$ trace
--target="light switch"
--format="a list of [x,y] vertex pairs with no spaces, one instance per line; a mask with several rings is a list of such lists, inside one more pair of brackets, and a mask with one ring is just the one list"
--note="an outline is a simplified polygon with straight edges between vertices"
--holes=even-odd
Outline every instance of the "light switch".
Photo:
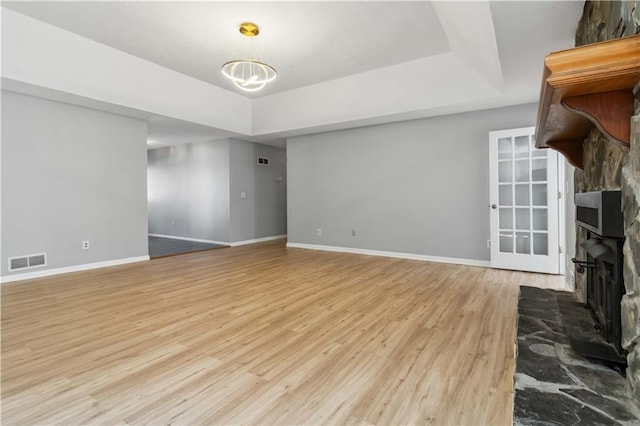
[[246,192],[241,192],[240,196],[242,197],[240,198],[246,198]]
[[276,177],[276,182],[281,182],[282,181],[282,177]]

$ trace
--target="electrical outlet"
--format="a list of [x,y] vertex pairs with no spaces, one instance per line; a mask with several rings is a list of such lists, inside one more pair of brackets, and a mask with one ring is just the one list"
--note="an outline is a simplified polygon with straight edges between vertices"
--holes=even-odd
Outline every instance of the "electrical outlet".
[[489,238],[487,241],[487,247],[490,248],[491,246],[491,241]]
[[351,233],[354,238],[356,235],[356,230],[352,230]]
[[85,250],[89,249],[90,245],[89,247],[89,241],[83,241],[82,244],[82,249]]
[[316,236],[321,236],[322,232],[323,231],[319,228],[317,229],[316,230]]
[[241,192],[240,195],[241,198],[245,199],[247,196],[246,192]]

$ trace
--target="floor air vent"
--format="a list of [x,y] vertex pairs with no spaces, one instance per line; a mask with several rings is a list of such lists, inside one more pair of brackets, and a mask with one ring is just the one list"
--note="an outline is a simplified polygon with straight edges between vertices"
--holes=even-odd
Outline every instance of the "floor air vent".
[[42,253],[38,254],[24,256],[14,257],[8,259],[9,266],[8,270],[11,271],[17,270],[34,268],[44,266],[47,264],[46,259],[46,253]]

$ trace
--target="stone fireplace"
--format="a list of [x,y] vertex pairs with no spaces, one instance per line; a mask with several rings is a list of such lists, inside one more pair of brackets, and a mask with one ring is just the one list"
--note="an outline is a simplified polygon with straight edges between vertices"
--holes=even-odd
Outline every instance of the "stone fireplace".
[[577,29],[575,48],[551,53],[545,57],[536,131],[536,147],[557,149],[575,168],[576,240],[575,269],[575,294],[521,286],[518,307],[517,354],[514,384],[514,424],[637,424],[640,417],[640,19],[640,0],[618,1],[586,1]]
[[[590,131],[582,146],[583,169],[575,169],[575,193],[598,191],[620,190],[622,194],[621,207],[624,219],[623,272],[625,292],[621,304],[622,347],[628,352],[627,359],[628,365],[626,377],[629,389],[636,401],[640,402],[640,188],[640,82],[634,88],[634,108],[631,120],[631,134],[629,147],[611,140],[596,128]],[[593,43],[632,35],[640,32],[640,1],[627,1],[587,1],[576,32],[576,47]],[[576,227],[576,259],[587,259],[587,254],[582,245],[588,240],[588,231],[580,227]],[[576,294],[583,303],[587,301],[587,273],[576,273]]]

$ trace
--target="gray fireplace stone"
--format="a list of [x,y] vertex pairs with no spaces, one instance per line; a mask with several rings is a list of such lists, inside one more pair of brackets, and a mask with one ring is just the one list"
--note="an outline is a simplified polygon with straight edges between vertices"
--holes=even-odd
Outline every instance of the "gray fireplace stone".
[[639,319],[640,313],[640,297],[625,295],[622,299],[621,306],[624,313],[622,316],[622,345],[625,349],[629,350],[640,341],[640,323]]
[[640,384],[640,346],[636,344],[630,352],[627,358],[629,366],[627,370],[627,382],[629,386],[631,391],[635,396],[637,401],[640,390],[638,384]]
[[624,281],[626,293],[628,295],[638,295],[640,292],[640,277],[632,255],[631,244],[625,244],[623,248],[624,264]]

